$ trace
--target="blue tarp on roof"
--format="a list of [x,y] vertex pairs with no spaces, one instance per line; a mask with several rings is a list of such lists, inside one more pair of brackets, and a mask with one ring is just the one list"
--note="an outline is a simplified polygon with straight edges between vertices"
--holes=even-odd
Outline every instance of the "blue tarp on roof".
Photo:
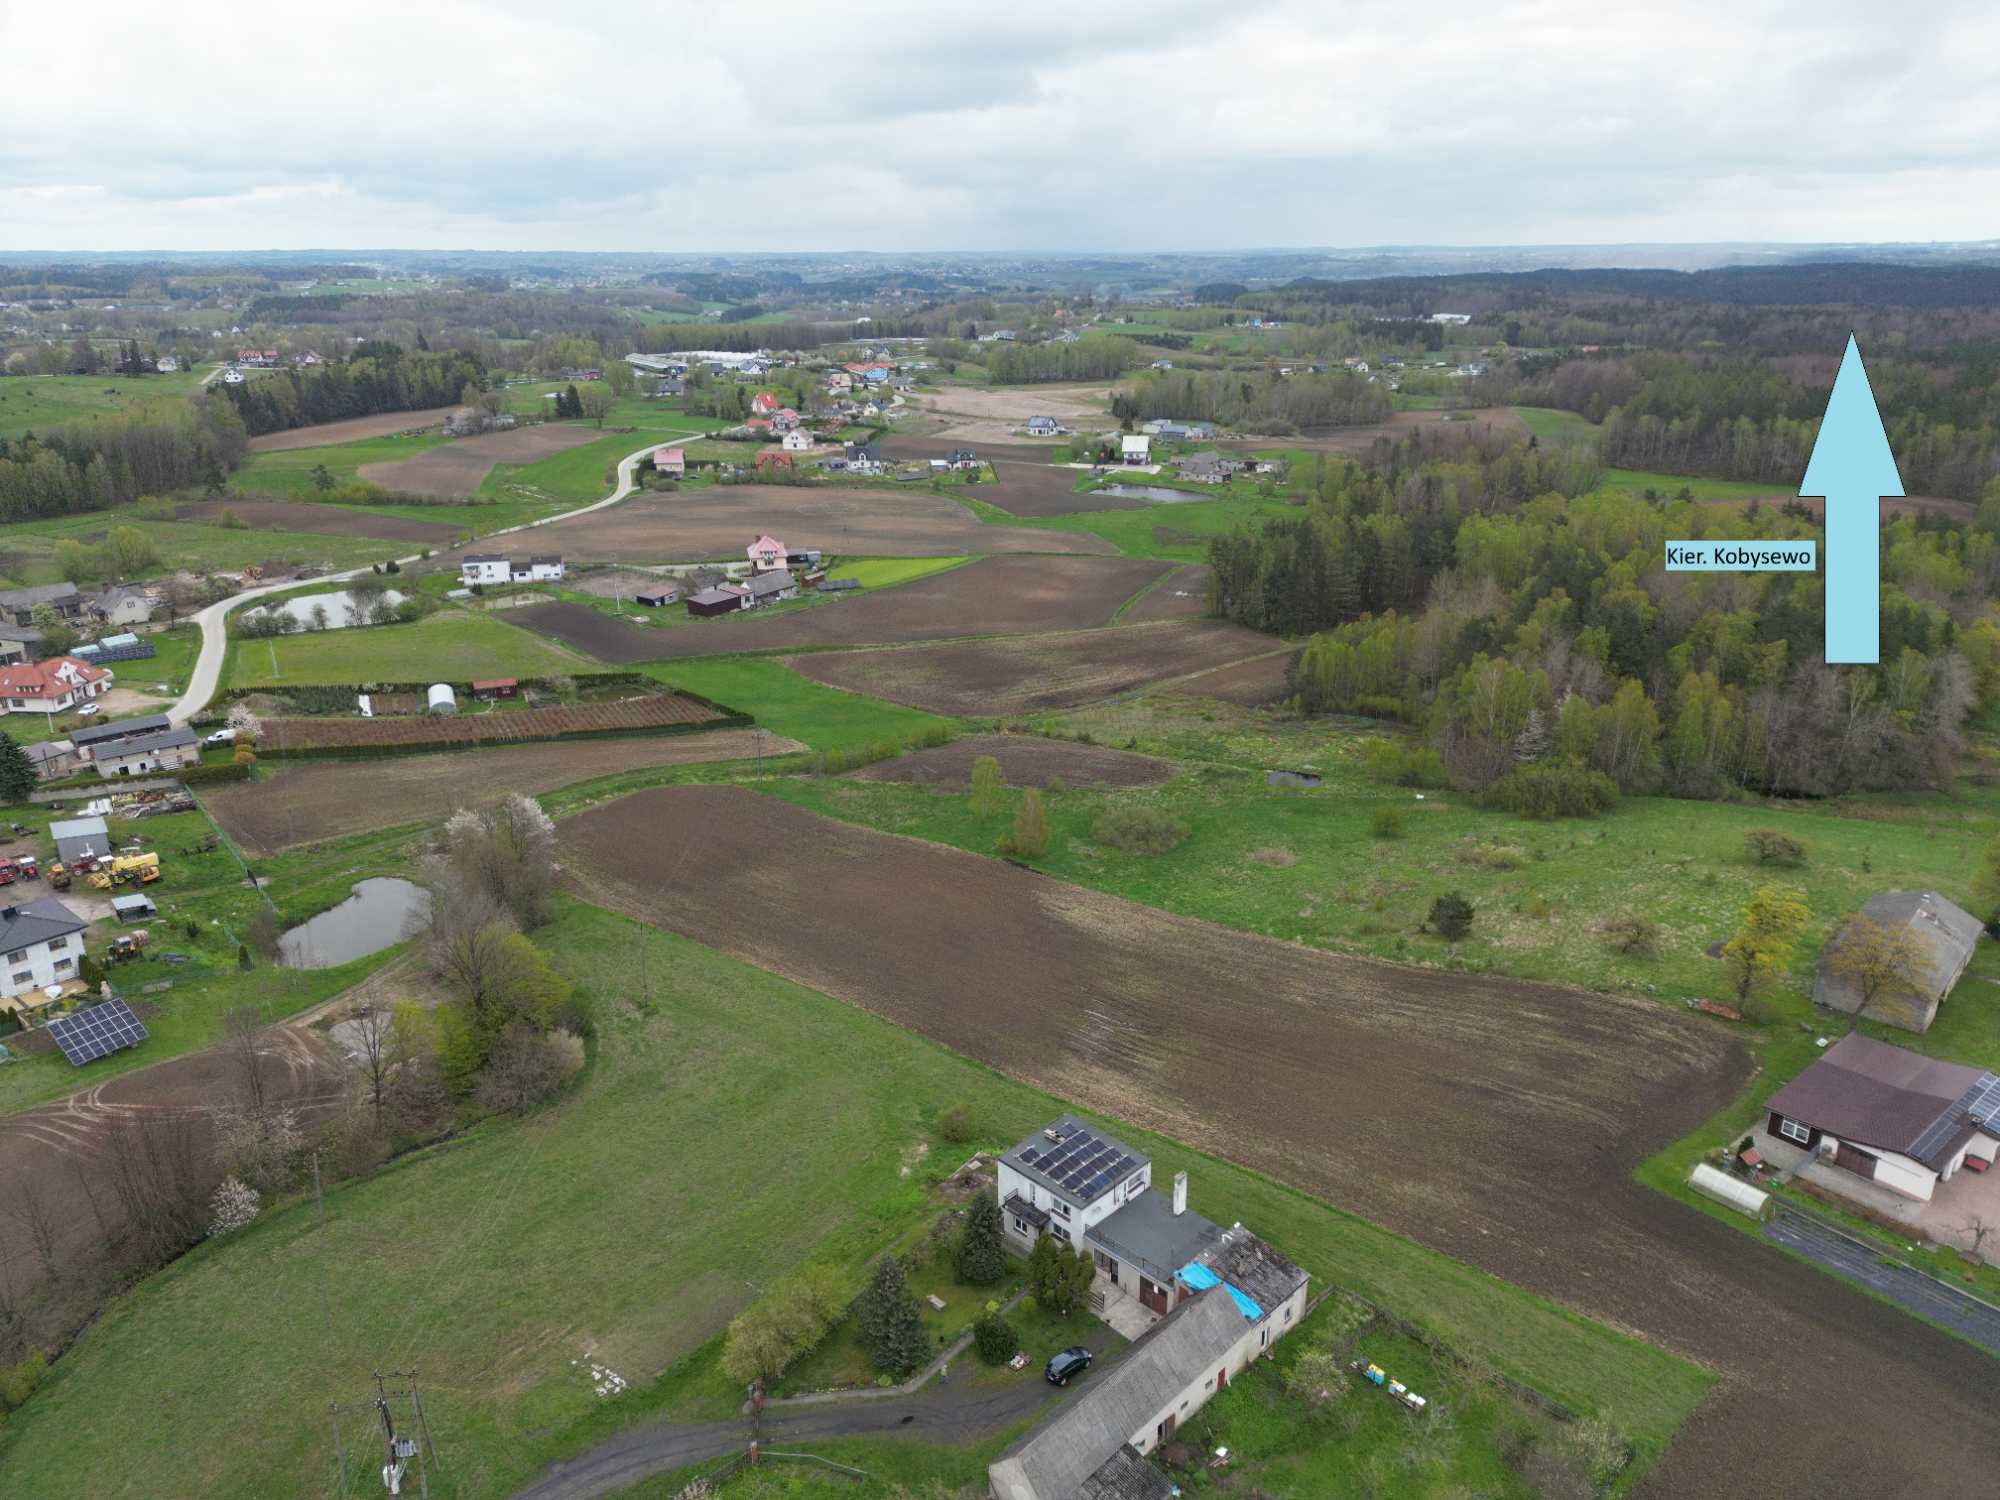
[[1260,1320],[1264,1315],[1264,1311],[1257,1302],[1232,1284],[1223,1281],[1208,1266],[1192,1261],[1177,1272],[1178,1279],[1195,1290],[1205,1290],[1221,1285],[1235,1302],[1246,1318],[1252,1321]]

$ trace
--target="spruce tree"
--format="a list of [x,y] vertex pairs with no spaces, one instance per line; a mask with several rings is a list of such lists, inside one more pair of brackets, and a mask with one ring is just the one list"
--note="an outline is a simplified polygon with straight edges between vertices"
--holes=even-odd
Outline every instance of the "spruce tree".
[[957,1252],[956,1269],[959,1280],[972,1285],[989,1285],[999,1280],[1004,1273],[1006,1261],[1001,1210],[995,1198],[983,1194],[973,1200]]
[[34,765],[25,752],[10,736],[0,732],[0,803],[13,804],[26,802],[36,786],[38,778]]
[[917,1301],[908,1289],[901,1264],[895,1257],[886,1255],[878,1261],[873,1278],[861,1298],[857,1312],[862,1338],[876,1367],[899,1377],[905,1377],[921,1363],[928,1351],[928,1342]]

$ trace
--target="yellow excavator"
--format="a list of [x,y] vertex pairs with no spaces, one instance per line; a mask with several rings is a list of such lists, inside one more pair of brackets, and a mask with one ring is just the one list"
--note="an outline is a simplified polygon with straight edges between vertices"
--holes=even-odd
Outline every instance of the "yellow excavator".
[[140,854],[118,856],[101,864],[97,870],[88,876],[88,884],[95,889],[108,890],[118,885],[152,883],[160,878],[160,858],[157,852],[147,852]]

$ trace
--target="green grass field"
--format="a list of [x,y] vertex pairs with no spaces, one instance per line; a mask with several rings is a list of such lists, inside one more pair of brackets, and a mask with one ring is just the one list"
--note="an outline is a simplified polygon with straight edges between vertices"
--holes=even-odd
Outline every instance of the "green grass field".
[[[1156,792],[1067,791],[1047,799],[1052,847],[1039,866],[1053,875],[1176,912],[1315,946],[1403,961],[1446,963],[1447,945],[1417,931],[1433,899],[1448,889],[1464,892],[1478,913],[1457,962],[1463,968],[1670,999],[1724,996],[1727,980],[1705,947],[1731,934],[1748,893],[1765,882],[1791,883],[1805,890],[1816,923],[1788,980],[1766,1003],[1786,1016],[1803,1015],[1811,962],[1825,933],[1879,889],[1935,889],[1967,902],[1981,847],[2000,829],[2000,802],[1986,789],[1959,797],[1860,798],[1797,809],[1631,797],[1601,820],[1532,823],[1449,794],[1383,786],[1363,771],[1365,749],[1387,730],[1348,720],[1280,724],[1224,706],[1162,697],[1073,714],[1055,721],[1099,740],[1189,761],[1181,776]],[[775,781],[770,792],[840,818],[992,854],[1008,815],[978,820],[966,799],[898,783]],[[1158,804],[1188,825],[1191,836],[1168,855],[1119,853],[1094,842],[1090,827],[1106,805],[1136,800]],[[1797,836],[1810,851],[1797,870],[1757,866],[1746,856],[1743,833],[1768,826]],[[1618,954],[1599,928],[1604,920],[1629,909],[1660,924],[1657,957]],[[1326,779],[1316,790],[1267,787],[1265,768],[1311,769]],[[1369,825],[1380,810],[1400,814],[1400,833],[1378,838]],[[1605,880],[1606,861],[1616,861],[1619,879]]]
[[196,390],[204,372],[196,371],[131,379],[110,375],[86,376],[0,376],[0,440],[32,431],[44,435],[59,427],[107,416],[129,416],[143,411],[171,409]]
[[850,750],[888,740],[905,740],[951,722],[931,714],[817,684],[772,658],[748,656],[645,664],[637,669],[659,680],[752,714],[760,726],[775,734],[795,738],[817,750]]
[[[953,494],[981,519],[991,523],[1099,535],[1125,555],[1186,561],[1205,561],[1210,537],[1244,526],[1257,526],[1270,519],[1291,513],[1295,508],[1281,497],[1263,498],[1246,489],[1244,496],[1176,504],[1159,504],[1136,510],[1094,511],[1047,517],[1017,517],[967,494]],[[1151,483],[1148,477],[1142,476],[1132,482]]]
[[131,525],[143,531],[160,554],[161,562],[145,576],[158,577],[181,568],[195,572],[232,571],[270,559],[285,559],[337,571],[377,560],[402,545],[376,539],[303,532],[230,528],[217,524],[145,520],[130,506],[107,511],[0,525],[0,575],[9,587],[58,581],[52,559],[56,541],[70,537],[88,546],[102,543],[112,525]]
[[1579,414],[1556,408],[1517,406],[1512,409],[1533,435],[1543,442],[1591,441],[1599,434],[1598,426]]
[[840,563],[829,571],[829,579],[857,579],[866,590],[887,587],[911,581],[959,566],[971,560],[966,557],[937,557],[933,558],[863,558]]
[[1604,471],[1601,489],[1642,493],[1650,488],[1663,498],[1677,498],[1685,489],[1694,500],[1726,500],[1757,496],[1770,497],[1783,493],[1783,487],[1751,481],[1727,480],[1607,467]]
[[230,489],[249,494],[276,495],[305,500],[316,499],[320,493],[313,480],[314,471],[323,464],[338,486],[357,482],[361,465],[405,460],[448,441],[440,432],[368,439],[324,446],[249,455],[230,480]]
[[[1009,1142],[1046,1120],[1060,1105],[862,1012],[681,939],[572,903],[538,940],[595,1002],[599,1031],[592,1067],[574,1096],[511,1130],[489,1127],[329,1193],[323,1234],[308,1203],[277,1211],[229,1241],[207,1243],[127,1296],[86,1332],[0,1439],[0,1459],[23,1494],[71,1493],[86,1462],[91,1493],[197,1493],[217,1498],[329,1491],[333,1457],[325,1403],[356,1403],[344,1426],[349,1455],[369,1451],[371,1370],[414,1365],[427,1372],[426,1415],[449,1461],[431,1477],[438,1498],[505,1494],[548,1461],[660,1409],[706,1417],[729,1412],[738,1396],[711,1363],[715,1336],[761,1284],[808,1260],[840,1266],[858,1284],[867,1260],[935,1215],[926,1183],[959,1159],[931,1134],[940,1110],[967,1103],[990,1144]],[[1395,1306],[1437,1334],[1571,1403],[1603,1414],[1654,1453],[1706,1392],[1709,1377],[1690,1365],[1260,1178],[1120,1126],[1162,1173],[1191,1167],[1210,1216],[1251,1223],[1311,1271]],[[602,1361],[634,1386],[612,1402],[593,1396],[582,1359]],[[108,1409],[122,1413],[118,1441],[78,1439]],[[231,1412],[231,1441],[217,1442],[207,1413]],[[811,1110],[771,1110],[776,1097],[811,1097]]]
[[235,688],[309,684],[355,684],[433,680],[460,681],[489,677],[588,673],[596,664],[548,640],[487,614],[448,606],[412,624],[362,627],[265,639],[232,638],[225,683]]

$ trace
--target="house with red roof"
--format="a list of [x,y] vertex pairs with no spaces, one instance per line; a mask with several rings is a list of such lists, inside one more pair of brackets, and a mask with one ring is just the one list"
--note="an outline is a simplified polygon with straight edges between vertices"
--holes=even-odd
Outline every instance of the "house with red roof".
[[757,453],[755,457],[756,467],[760,470],[768,468],[792,468],[792,459],[789,453],[773,449],[767,449]]
[[111,688],[114,673],[73,656],[61,656],[38,662],[18,664],[0,669],[0,707],[7,712],[61,713],[103,695]]
[[801,419],[797,410],[787,407],[777,410],[771,417],[771,427],[774,432],[785,433],[799,426]]
[[683,448],[675,447],[663,447],[656,450],[654,456],[654,466],[657,473],[664,477],[683,479],[686,474],[686,462]]
[[777,394],[767,391],[759,391],[753,397],[751,403],[751,411],[754,415],[769,416],[780,410],[781,404]]
[[771,419],[767,417],[751,417],[746,419],[743,425],[746,429],[757,432],[767,433],[771,431],[772,425]]

